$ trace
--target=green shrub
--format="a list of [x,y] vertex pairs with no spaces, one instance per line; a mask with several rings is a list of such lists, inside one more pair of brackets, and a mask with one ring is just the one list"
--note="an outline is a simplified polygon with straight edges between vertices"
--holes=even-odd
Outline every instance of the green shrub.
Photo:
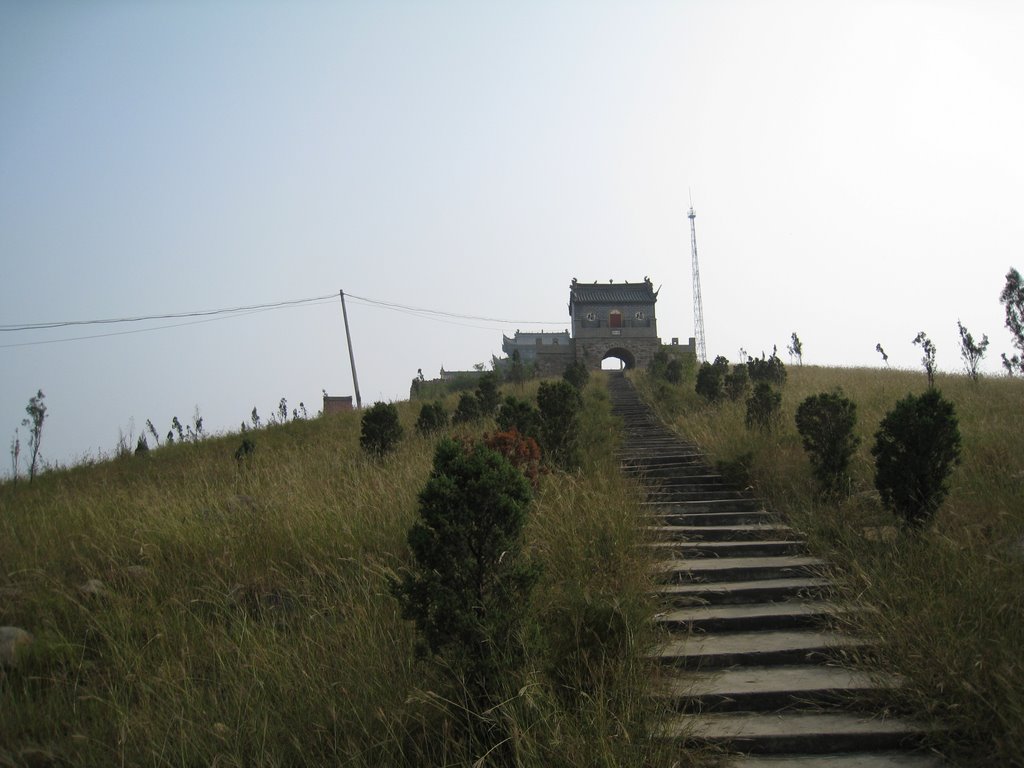
[[784,364],[777,354],[777,348],[773,348],[773,354],[766,359],[763,352],[760,359],[750,357],[747,363],[749,378],[754,384],[762,382],[781,387],[786,382],[787,372]]
[[254,454],[256,449],[255,443],[247,437],[245,437],[240,444],[234,453],[235,460],[241,464],[243,462]]
[[471,422],[479,420],[482,416],[479,398],[474,394],[463,392],[461,395],[454,414],[452,418],[453,423],[458,424]]
[[575,361],[567,366],[563,375],[563,379],[570,384],[580,392],[585,388],[589,378],[589,371],[586,366],[582,361]]
[[647,369],[648,375],[655,379],[666,379],[667,367],[670,360],[667,350],[663,347],[659,347],[658,351],[654,355]]
[[729,360],[722,356],[716,356],[714,363],[703,362],[697,373],[695,388],[696,392],[709,401],[716,402],[722,398],[724,391],[724,382],[729,370]]
[[388,453],[395,448],[403,433],[403,429],[399,421],[398,411],[395,405],[378,401],[362,415],[360,445],[365,451],[378,456]]
[[581,394],[566,381],[546,382],[541,383],[538,389],[537,398],[541,419],[541,445],[547,459],[564,470],[574,467],[578,464],[578,417],[582,404]]
[[480,413],[483,417],[489,417],[493,415],[500,402],[500,393],[498,389],[498,382],[497,375],[493,372],[488,372],[480,376],[477,385],[476,392],[476,396],[478,400]]
[[753,392],[747,401],[745,422],[748,429],[756,427],[762,429],[771,429],[778,417],[781,406],[781,394],[773,389],[768,383],[761,381],[755,387]]
[[518,689],[518,672],[523,656],[520,625],[537,572],[522,554],[522,535],[531,493],[526,477],[504,457],[483,445],[467,446],[445,437],[436,448],[432,472],[419,497],[419,518],[407,533],[414,564],[391,588],[402,608],[402,618],[413,620],[418,631],[420,655],[437,657],[460,685],[465,685],[468,701],[474,712],[480,713],[500,702],[506,692]]
[[541,419],[539,410],[526,400],[508,396],[498,410],[496,421],[500,431],[504,432],[515,428],[522,436],[540,439],[540,425]]
[[746,364],[737,364],[732,367],[732,371],[724,377],[724,386],[726,393],[730,400],[735,401],[740,400],[747,392],[749,388],[749,376]]
[[680,384],[684,376],[684,365],[682,360],[678,358],[672,358],[666,366],[665,377],[668,382],[674,384]]
[[932,519],[948,492],[948,480],[954,466],[960,463],[961,439],[954,407],[934,388],[921,395],[909,395],[901,401],[882,419],[871,451],[875,461],[875,484],[885,504],[909,525],[920,528]]
[[448,426],[448,415],[443,405],[439,400],[432,403],[426,403],[422,405],[419,415],[415,424],[416,433],[423,435],[429,435],[444,429]]
[[849,478],[847,474],[850,460],[860,442],[854,431],[856,420],[856,404],[838,392],[823,393],[807,397],[798,407],[795,418],[797,428],[810,461],[813,473],[825,493],[830,494],[849,489]]

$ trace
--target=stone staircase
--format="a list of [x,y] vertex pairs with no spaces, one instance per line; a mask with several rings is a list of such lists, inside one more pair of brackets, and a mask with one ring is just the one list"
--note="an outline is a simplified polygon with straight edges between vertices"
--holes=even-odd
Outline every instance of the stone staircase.
[[646,527],[663,610],[656,618],[667,638],[650,656],[659,667],[653,688],[674,713],[660,724],[658,735],[685,745],[714,746],[735,755],[722,763],[737,768],[896,768],[938,768],[938,758],[912,751],[922,742],[922,732],[912,724],[862,709],[866,700],[879,700],[880,684],[870,676],[842,665],[842,654],[866,642],[835,630],[834,623],[843,608],[831,599],[830,582],[822,576],[824,562],[808,554],[798,533],[768,512],[759,501],[725,482],[708,464],[700,451],[660,424],[623,375],[611,373],[608,380],[613,412],[623,420],[625,433],[620,458],[623,471],[638,478],[646,494]]

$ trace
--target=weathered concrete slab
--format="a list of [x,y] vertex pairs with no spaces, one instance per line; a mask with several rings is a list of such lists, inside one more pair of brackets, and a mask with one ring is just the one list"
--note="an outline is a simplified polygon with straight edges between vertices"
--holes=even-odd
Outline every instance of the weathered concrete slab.
[[798,577],[790,578],[729,582],[666,584],[659,587],[656,592],[677,605],[720,604],[750,603],[757,601],[780,601],[802,596],[817,596],[829,591],[832,585],[829,580],[819,577]]
[[891,750],[919,742],[921,730],[903,720],[866,717],[847,713],[707,713],[698,715],[678,715],[665,723],[660,732],[661,736],[681,739],[685,742],[727,746],[738,751],[762,753],[830,753],[854,750]]
[[875,681],[868,674],[832,666],[818,665],[795,665],[791,666],[742,667],[719,670],[681,673],[667,676],[656,689],[656,696],[673,701],[683,711],[775,711],[794,706],[817,705],[851,700],[855,697],[876,689]]
[[660,581],[698,581],[705,582],[786,578],[804,575],[814,575],[822,570],[825,564],[820,558],[797,555],[783,555],[781,556],[674,559],[657,561],[652,566],[653,572]]
[[769,525],[777,522],[777,518],[759,506],[748,509],[732,509],[720,507],[712,511],[705,509],[688,509],[672,508],[676,505],[665,505],[640,502],[647,514],[646,516],[651,523],[662,522],[669,525],[680,526],[700,526],[709,527],[755,525]]
[[645,544],[656,556],[663,558],[667,555],[675,557],[686,558],[758,557],[792,555],[797,555],[806,551],[803,541],[764,538],[741,541],[716,541],[704,542],[700,541],[672,540],[652,541]]
[[643,528],[658,538],[695,542],[704,541],[730,541],[756,539],[788,535],[793,531],[790,526],[776,522],[756,522],[731,525],[650,525]]
[[862,752],[855,753],[824,755],[747,756],[741,756],[727,763],[723,768],[941,768],[944,764],[940,758],[932,755],[907,752]]
[[867,641],[837,632],[805,629],[801,630],[780,630],[698,634],[670,640],[657,646],[649,656],[659,663],[693,669],[717,668],[738,665],[760,666],[774,664],[822,663],[834,657],[838,651],[854,649],[866,645]]
[[830,601],[791,600],[771,603],[693,606],[667,611],[655,617],[656,624],[669,628],[677,628],[683,631],[750,631],[762,629],[804,628],[810,626],[821,626],[845,611]]

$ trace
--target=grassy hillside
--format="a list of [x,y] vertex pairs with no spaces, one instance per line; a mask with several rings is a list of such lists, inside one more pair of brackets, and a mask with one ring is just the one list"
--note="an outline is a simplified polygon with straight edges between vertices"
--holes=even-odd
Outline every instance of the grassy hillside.
[[[22,627],[36,638],[13,669],[0,670],[0,764],[131,765],[461,765],[478,759],[452,733],[455,691],[436,665],[415,659],[413,631],[388,591],[388,579],[407,564],[406,532],[417,514],[417,495],[430,472],[434,443],[411,430],[419,405],[400,404],[406,436],[395,454],[376,461],[360,451],[358,413],[300,421],[248,433],[256,452],[241,464],[234,457],[240,435],[163,448],[94,466],[45,473],[32,484],[0,485],[0,624]],[[583,470],[546,474],[530,511],[526,545],[543,569],[528,615],[528,683],[492,716],[503,721],[520,765],[657,765],[662,760],[644,740],[643,668],[637,657],[647,642],[648,586],[636,543],[637,493],[615,470],[609,447],[615,432],[600,376],[585,393]],[[465,433],[478,435],[490,425],[484,423]]]
[[[927,387],[924,373],[867,369],[838,369],[790,366],[783,394],[781,422],[773,432],[750,431],[744,426],[745,406],[741,401],[710,405],[693,392],[693,381],[676,386],[637,377],[652,402],[680,433],[698,443],[726,469],[753,486],[770,504],[808,533],[814,546],[835,564],[847,599],[878,608],[858,616],[855,629],[879,641],[878,662],[907,680],[895,705],[935,725],[935,745],[967,764],[1018,765],[1024,750],[1024,512],[1024,382],[1018,379],[986,378],[976,384],[963,376],[937,376],[936,385],[956,406],[963,442],[963,460],[952,476],[951,493],[930,527],[919,536],[897,528],[895,517],[883,508],[874,486],[871,447],[881,418],[908,392],[920,393]],[[858,407],[860,446],[853,460],[853,494],[838,504],[820,500],[793,418],[803,398],[839,387]]]

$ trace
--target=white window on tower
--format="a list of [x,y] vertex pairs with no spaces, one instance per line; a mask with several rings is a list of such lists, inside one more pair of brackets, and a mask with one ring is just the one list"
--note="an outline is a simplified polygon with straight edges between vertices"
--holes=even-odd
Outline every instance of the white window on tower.
[[645,316],[643,311],[637,311],[635,314],[635,319],[638,320],[642,320],[646,317]]

